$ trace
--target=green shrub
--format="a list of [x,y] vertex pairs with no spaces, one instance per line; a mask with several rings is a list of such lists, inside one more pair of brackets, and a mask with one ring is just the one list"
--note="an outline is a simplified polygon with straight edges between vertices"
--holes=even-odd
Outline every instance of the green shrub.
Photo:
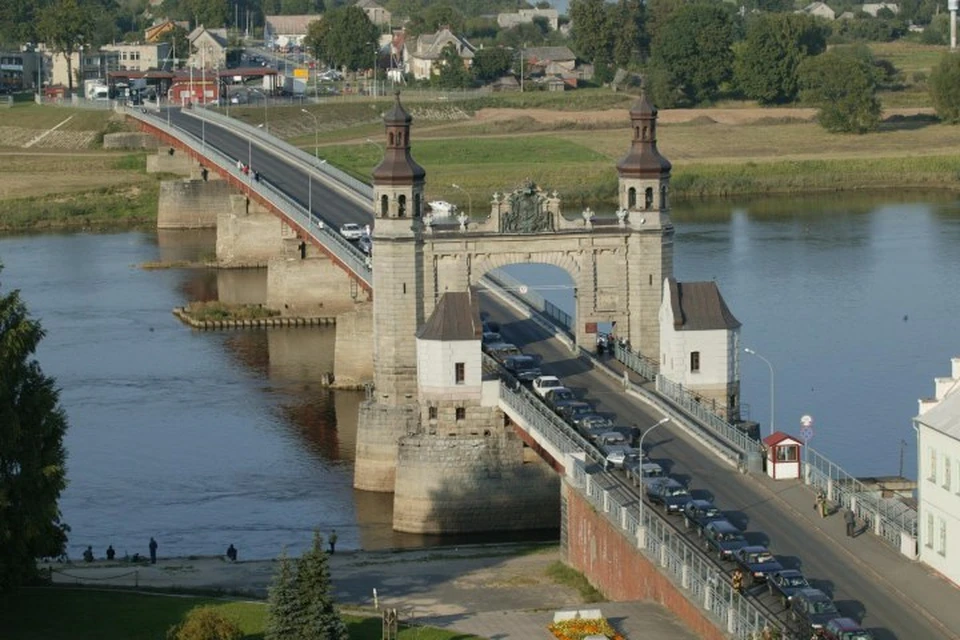
[[184,622],[171,628],[167,634],[167,640],[239,640],[243,639],[243,633],[237,624],[223,615],[214,608],[209,606],[202,606],[193,609],[188,613]]

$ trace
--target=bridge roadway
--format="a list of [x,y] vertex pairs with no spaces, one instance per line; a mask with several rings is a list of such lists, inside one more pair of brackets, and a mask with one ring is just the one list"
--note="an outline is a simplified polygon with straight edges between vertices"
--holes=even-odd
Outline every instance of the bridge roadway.
[[[663,463],[673,476],[689,480],[696,497],[712,497],[732,521],[749,531],[748,538],[757,543],[768,543],[785,566],[802,569],[814,585],[831,594],[844,614],[850,615],[875,632],[877,640],[935,640],[960,637],[960,630],[952,633],[931,621],[914,601],[900,597],[890,579],[896,576],[884,576],[847,551],[829,543],[830,539],[778,503],[756,483],[727,466],[686,435],[667,424],[660,428],[652,444],[652,458]],[[568,348],[528,320],[522,320],[502,304],[485,295],[484,308],[503,324],[505,334],[527,351],[542,356],[546,370],[559,376],[602,410],[616,415],[620,424],[647,427],[658,420],[646,405],[625,395],[619,385],[606,375],[593,369],[586,359],[572,356]],[[238,133],[172,109],[169,114],[170,123],[190,133],[230,157],[247,162],[267,180],[306,207],[310,196],[306,170],[296,163],[260,148]],[[316,175],[312,185],[313,212],[336,227],[345,222],[372,223],[371,212],[322,181],[323,177]],[[166,120],[165,111],[157,117]]]
[[[858,620],[875,634],[876,640],[933,640],[959,637],[930,620],[913,601],[906,601],[898,595],[892,582],[897,577],[883,575],[837,545],[791,510],[783,507],[760,485],[723,462],[669,422],[652,433],[647,442],[652,460],[661,464],[673,476],[689,482],[694,498],[712,498],[730,520],[745,530],[749,541],[756,544],[767,544],[785,567],[801,569],[814,586],[832,595],[841,613]],[[586,358],[573,355],[567,347],[532,321],[525,319],[491,295],[484,295],[480,307],[501,324],[503,334],[527,353],[540,355],[544,372],[558,376],[581,397],[595,404],[602,413],[615,415],[617,424],[647,428],[662,417],[643,403],[625,394],[620,383],[608,375],[595,369]],[[767,593],[764,585],[747,590],[757,596],[763,605],[776,613],[783,608]],[[727,575],[732,572],[732,563],[722,563]]]

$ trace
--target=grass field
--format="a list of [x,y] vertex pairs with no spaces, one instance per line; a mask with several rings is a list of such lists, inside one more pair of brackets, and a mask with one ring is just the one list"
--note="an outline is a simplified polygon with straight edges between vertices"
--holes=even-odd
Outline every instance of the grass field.
[[85,109],[69,107],[43,106],[30,102],[25,103],[20,102],[3,111],[4,124],[15,122],[16,126],[31,129],[49,129],[69,119],[61,128],[68,131],[98,131],[104,129],[111,118],[115,118],[115,114],[109,109]]
[[[149,595],[115,591],[72,590],[49,588],[22,590],[0,601],[0,635],[3,640],[164,640],[167,629],[183,620],[184,616],[194,607],[206,605],[213,606],[238,623],[248,640],[262,640],[266,607],[262,602],[236,601],[186,596]],[[382,637],[380,619],[344,616],[349,628],[351,640],[378,640]],[[470,640],[475,637],[436,629],[400,629],[399,640]]]

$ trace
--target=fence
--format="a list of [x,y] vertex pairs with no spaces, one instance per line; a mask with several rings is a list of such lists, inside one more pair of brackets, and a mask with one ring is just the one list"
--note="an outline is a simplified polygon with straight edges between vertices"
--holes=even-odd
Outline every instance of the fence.
[[612,349],[612,352],[616,359],[646,380],[653,381],[657,379],[659,367],[656,362],[637,353],[634,353],[616,341],[614,341],[607,347]]
[[372,287],[372,264],[366,256],[327,224],[321,224],[323,220],[310,214],[305,208],[265,180],[257,181],[238,172],[236,166],[236,160],[230,158],[191,134],[169,125],[162,119],[142,110],[126,109],[127,114],[150,125],[196,150],[200,150],[206,162],[215,165],[227,174],[236,175],[237,180],[245,182],[248,189],[270,202],[326,248],[360,279]]

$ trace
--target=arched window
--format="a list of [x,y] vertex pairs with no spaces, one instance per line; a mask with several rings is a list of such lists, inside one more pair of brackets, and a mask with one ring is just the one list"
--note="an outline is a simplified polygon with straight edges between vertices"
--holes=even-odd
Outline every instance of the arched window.
[[404,135],[402,132],[398,132],[396,136],[397,147],[398,146],[403,146],[404,144]]
[[666,185],[661,185],[660,192],[660,209],[662,210],[668,208],[668,204],[667,200],[668,190]]
[[394,146],[394,134],[395,133],[391,132],[388,134],[389,146]]
[[398,217],[405,217],[406,209],[406,196],[401,194],[398,198]]
[[642,130],[642,138],[643,140],[647,140],[647,135],[648,129],[645,125]]
[[649,187],[645,191],[645,209],[650,209],[653,204],[653,189]]
[[422,214],[422,206],[421,195],[419,192],[414,195],[414,208],[413,217],[420,218]]
[[381,216],[385,217],[388,215],[389,203],[389,197],[385,194],[381,196],[380,211]]
[[640,139],[640,129],[641,128],[637,127],[635,129],[635,138]]
[[627,203],[628,209],[633,209],[636,205],[636,190],[633,186],[628,189],[628,194]]

